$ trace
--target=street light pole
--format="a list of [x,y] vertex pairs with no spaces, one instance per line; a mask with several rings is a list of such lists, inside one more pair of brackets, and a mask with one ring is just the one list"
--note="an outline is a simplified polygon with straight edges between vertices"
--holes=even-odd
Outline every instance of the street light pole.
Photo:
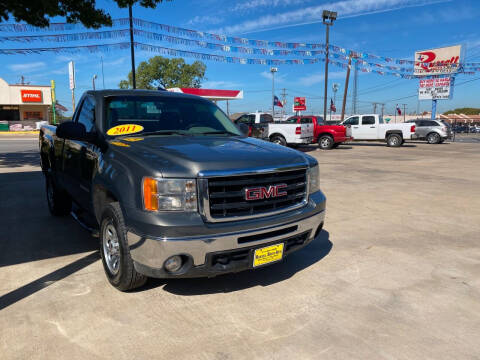
[[272,117],[274,120],[274,109],[275,103],[274,86],[274,75],[278,70],[279,69],[275,67],[271,67],[270,71],[272,74]]
[[325,53],[325,76],[324,93],[324,119],[326,122],[327,110],[327,105],[328,83],[328,73],[329,51],[329,26],[333,25],[333,21],[337,19],[337,13],[332,11],[324,10],[322,14],[323,24],[327,25],[326,26],[326,43],[325,48],[326,46]]
[[92,78],[92,84],[93,90],[97,89],[95,87],[95,81],[97,78],[97,74],[94,74]]
[[136,85],[135,66],[134,43],[133,28],[133,26],[132,5],[130,3],[129,5],[129,23],[130,29],[129,27],[130,35],[130,47],[131,53],[132,81],[133,89],[136,89]]

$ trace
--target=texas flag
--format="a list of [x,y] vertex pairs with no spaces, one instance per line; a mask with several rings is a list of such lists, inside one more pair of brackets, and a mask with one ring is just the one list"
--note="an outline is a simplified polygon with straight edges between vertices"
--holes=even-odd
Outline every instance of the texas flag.
[[274,96],[274,106],[283,107],[283,104],[282,104],[277,96]]
[[401,116],[401,110],[398,105],[397,103],[396,108],[396,110],[399,116],[400,114]]

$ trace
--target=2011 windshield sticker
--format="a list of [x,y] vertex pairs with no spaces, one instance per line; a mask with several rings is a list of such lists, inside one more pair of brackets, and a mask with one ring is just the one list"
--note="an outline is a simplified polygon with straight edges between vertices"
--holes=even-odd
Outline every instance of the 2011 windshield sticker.
[[114,136],[131,134],[140,132],[144,129],[143,126],[135,124],[125,124],[123,125],[119,125],[111,128],[107,131],[107,135]]

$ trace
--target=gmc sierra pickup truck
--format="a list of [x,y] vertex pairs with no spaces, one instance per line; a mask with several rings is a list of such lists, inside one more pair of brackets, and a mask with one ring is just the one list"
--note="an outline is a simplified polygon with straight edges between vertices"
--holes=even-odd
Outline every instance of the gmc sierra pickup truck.
[[326,199],[319,187],[319,166],[313,157],[292,149],[245,136],[214,103],[199,97],[163,91],[129,90],[87,91],[82,97],[71,121],[62,123],[58,127],[47,125],[40,129],[41,166],[46,179],[46,193],[49,210],[55,216],[68,215],[72,210],[72,203],[93,218],[99,234],[99,247],[106,276],[113,286],[123,291],[143,285],[149,276],[163,278],[211,276],[261,267],[277,262],[317,238],[324,224]]

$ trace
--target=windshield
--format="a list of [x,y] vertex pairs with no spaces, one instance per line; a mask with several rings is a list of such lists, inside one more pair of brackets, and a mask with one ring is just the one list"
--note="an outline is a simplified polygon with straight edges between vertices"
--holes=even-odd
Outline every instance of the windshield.
[[[187,98],[160,96],[115,96],[106,99],[106,131],[108,135],[125,135],[133,133],[138,135],[150,133],[163,133],[167,135],[176,134],[187,135],[220,134],[242,136],[241,132],[215,104],[207,101]],[[123,131],[124,125],[137,125],[132,127],[124,126],[128,131]],[[122,131],[111,131],[119,128]]]

